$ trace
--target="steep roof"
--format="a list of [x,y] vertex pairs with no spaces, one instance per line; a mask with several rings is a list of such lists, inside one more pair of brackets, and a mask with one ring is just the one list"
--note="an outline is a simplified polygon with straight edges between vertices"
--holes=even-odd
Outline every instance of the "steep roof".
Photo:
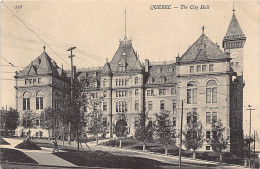
[[19,75],[37,75],[50,73],[54,75],[59,76],[58,68],[59,68],[54,60],[51,59],[45,51],[33,61],[27,66],[25,67]]
[[219,59],[222,59],[227,58],[227,54],[226,56],[220,49],[218,45],[214,43],[203,33],[188,50],[181,56],[180,61],[183,62],[187,62],[206,61]]
[[225,38],[230,38],[239,37],[243,37],[245,36],[241,28],[235,15],[235,12],[233,11],[232,19],[231,20],[226,34]]
[[110,74],[111,72],[110,64],[107,62],[106,63],[102,69],[101,72],[103,74]]
[[[150,67],[148,76],[147,77],[146,75],[144,80],[146,85],[162,84],[161,83],[161,78],[165,77],[165,84],[173,83],[177,83],[177,79],[175,75],[176,75],[176,64],[164,64],[162,65],[151,65]],[[148,83],[150,77],[151,78],[152,78],[153,83]]]
[[126,71],[137,70],[142,70],[142,66],[137,55],[132,46],[132,40],[129,40],[125,37],[123,41],[120,41],[120,43],[119,47],[114,56],[111,62],[110,63],[110,67],[112,72],[117,72],[118,70],[118,63],[121,62],[125,61],[126,63]]

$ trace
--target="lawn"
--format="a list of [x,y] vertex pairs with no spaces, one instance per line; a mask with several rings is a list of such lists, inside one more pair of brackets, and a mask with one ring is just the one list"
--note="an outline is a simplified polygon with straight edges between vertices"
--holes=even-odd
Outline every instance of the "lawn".
[[9,143],[2,138],[0,140],[0,145],[11,145]]
[[[142,150],[143,148],[143,143],[139,141],[137,141],[133,139],[122,139],[122,147],[125,148],[129,149]],[[219,153],[213,152],[196,152],[196,158],[204,160],[219,162]],[[244,162],[242,158],[238,157],[233,154],[229,152],[225,152],[227,153],[223,153],[223,162],[226,163],[232,164],[243,165],[243,161]],[[164,154],[165,150],[163,145],[162,144],[154,143],[146,143],[146,150],[153,152],[158,153]],[[168,145],[168,154],[178,156],[179,154],[179,148],[175,145]],[[108,140],[110,141],[104,143],[103,145],[115,147],[119,147],[119,140]],[[184,150],[182,152],[182,156],[192,158],[192,151],[188,151]]]
[[5,148],[1,148],[1,161],[13,162],[20,163],[29,163],[38,164],[37,162],[22,152],[21,152],[17,150]]
[[[169,164],[154,160],[138,157],[127,156],[121,155],[115,155],[107,152],[101,151],[97,151],[91,152],[87,151],[83,151],[75,152],[77,151],[61,152],[56,152],[53,154],[76,165],[90,167],[98,167],[117,168],[122,168],[143,169],[175,169],[179,168],[177,164]],[[206,169],[210,167],[206,166],[193,166],[193,167],[202,169]],[[183,165],[182,169],[190,169],[192,165]]]

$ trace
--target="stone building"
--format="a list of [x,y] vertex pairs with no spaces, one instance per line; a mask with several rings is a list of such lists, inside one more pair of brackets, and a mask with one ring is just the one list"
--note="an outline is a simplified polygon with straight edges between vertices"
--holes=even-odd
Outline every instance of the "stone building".
[[[132,43],[126,36],[120,41],[119,46],[114,56],[110,62],[107,60],[103,67],[94,69],[78,69],[76,74],[78,79],[83,79],[87,82],[86,91],[93,94],[96,97],[105,97],[101,106],[103,113],[103,124],[108,127],[108,136],[112,137],[114,128],[123,120],[128,132],[128,136],[133,136],[138,118],[138,114],[145,112],[148,113],[148,118],[153,121],[155,118],[154,114],[163,111],[170,111],[172,123],[178,132],[180,128],[181,103],[183,100],[184,126],[190,121],[190,113],[196,111],[198,120],[202,122],[205,138],[210,138],[213,134],[211,130],[211,123],[221,119],[226,129],[225,136],[229,138],[236,135],[237,125],[243,129],[243,88],[244,84],[243,79],[243,49],[246,39],[240,27],[234,12],[229,27],[223,41],[223,45],[224,51],[221,50],[220,46],[209,39],[204,32],[204,26],[202,29],[202,34],[182,56],[173,56],[177,62],[150,63],[148,59],[142,64],[139,59],[138,55],[134,49]],[[16,97],[17,109],[20,111],[31,109],[37,112],[42,110],[43,107],[54,107],[58,101],[63,102],[67,95],[66,91],[69,87],[69,81],[66,75],[44,51],[39,57],[24,69],[22,74],[18,74],[15,76],[17,80],[16,87],[17,92]],[[213,149],[205,142],[200,150],[206,150],[210,151]],[[237,140],[230,138],[230,148],[235,147]]]

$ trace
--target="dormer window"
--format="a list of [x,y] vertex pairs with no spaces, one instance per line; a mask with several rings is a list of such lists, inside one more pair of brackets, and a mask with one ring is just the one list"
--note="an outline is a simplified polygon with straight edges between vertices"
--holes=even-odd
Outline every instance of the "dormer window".
[[125,59],[121,59],[118,63],[118,71],[125,71],[126,69],[126,63]]
[[165,83],[166,82],[166,78],[163,76],[161,76],[160,79],[160,83]]
[[162,71],[161,67],[160,69],[159,67],[157,70],[157,73],[161,73]]
[[150,84],[154,83],[154,78],[153,77],[149,77],[148,82],[148,84]]

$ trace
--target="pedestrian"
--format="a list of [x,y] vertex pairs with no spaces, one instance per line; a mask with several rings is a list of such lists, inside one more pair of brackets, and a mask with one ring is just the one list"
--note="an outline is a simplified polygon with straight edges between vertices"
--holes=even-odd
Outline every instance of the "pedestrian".
[[53,152],[55,152],[56,149],[59,153],[58,145],[57,140],[56,138],[53,142],[54,146],[54,148]]

